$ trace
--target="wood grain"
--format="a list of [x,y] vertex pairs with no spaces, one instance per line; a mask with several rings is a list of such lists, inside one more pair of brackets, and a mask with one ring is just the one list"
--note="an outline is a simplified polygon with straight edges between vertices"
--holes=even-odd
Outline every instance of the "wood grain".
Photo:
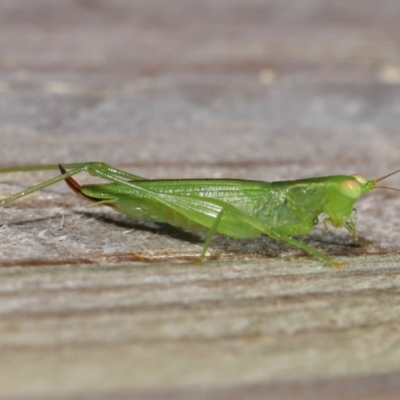
[[389,374],[400,367],[400,333],[398,321],[400,316],[400,274],[397,267],[399,256],[370,256],[352,260],[343,270],[334,270],[307,259],[292,262],[273,259],[242,262],[210,262],[201,266],[190,264],[134,265],[14,268],[0,269],[1,278],[0,367],[2,393],[25,396],[31,393],[42,396],[105,393],[150,393],[162,390],[187,390],[187,386],[200,390],[236,386],[267,385],[276,382],[288,382],[288,389],[293,382],[326,382],[330,379]]
[[[371,248],[358,248],[344,232],[316,230],[304,240],[346,264],[342,270],[334,270],[288,246],[265,237],[235,241],[218,235],[210,248],[210,261],[198,266],[190,262],[201,250],[203,236],[118,215],[105,208],[89,208],[61,183],[0,209],[0,399],[262,399],[398,399],[400,395],[400,305],[399,288],[400,220],[399,195],[394,192],[374,191],[358,203],[358,227],[364,239],[373,241]],[[399,168],[400,1],[378,1],[284,0],[174,0],[164,1],[134,0],[14,1],[0,0],[0,165],[102,161],[149,178],[226,177],[272,181],[336,174],[361,174],[373,179]],[[0,175],[0,194],[2,198],[53,176],[46,172]],[[83,184],[94,181],[83,174],[75,178]],[[384,184],[400,187],[399,175]]]

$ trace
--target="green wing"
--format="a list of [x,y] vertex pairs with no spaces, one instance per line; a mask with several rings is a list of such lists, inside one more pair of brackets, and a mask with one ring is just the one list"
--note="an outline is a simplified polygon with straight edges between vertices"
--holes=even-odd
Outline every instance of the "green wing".
[[160,222],[166,222],[172,225],[187,229],[202,230],[210,229],[219,214],[223,210],[221,221],[215,231],[236,238],[257,236],[262,233],[267,233],[266,229],[260,230],[260,221],[254,218],[257,224],[252,223],[253,218],[245,214],[232,204],[217,198],[199,196],[195,191],[184,196],[181,191],[178,195],[172,189],[170,194],[166,189],[162,194],[157,186],[151,188],[142,185],[150,181],[141,181],[139,182],[127,182],[115,184],[97,185],[89,185],[81,187],[83,194],[94,199],[98,199],[100,203],[110,205],[120,212],[130,216],[148,218]]

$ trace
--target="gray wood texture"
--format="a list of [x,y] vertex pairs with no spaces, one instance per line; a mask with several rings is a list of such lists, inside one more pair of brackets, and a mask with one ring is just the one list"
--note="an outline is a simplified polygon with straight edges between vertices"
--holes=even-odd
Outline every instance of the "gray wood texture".
[[[400,275],[399,271],[400,197],[396,192],[374,191],[358,203],[359,231],[374,244],[367,248],[357,247],[344,231],[318,228],[304,240],[345,263],[341,270],[335,270],[293,248],[266,238],[235,240],[219,236],[212,242],[209,261],[200,266],[191,262],[200,252],[204,235],[124,217],[104,207],[91,208],[61,183],[0,209],[0,397],[6,399],[201,399],[321,399],[397,399],[400,395]],[[400,128],[400,1],[347,1],[169,0],[74,0],[0,0],[0,166],[100,160],[149,178],[233,177],[264,180],[293,179],[323,175],[359,173],[373,179],[399,168]],[[0,175],[0,194],[2,198],[54,175],[57,171]],[[83,173],[75,179],[84,184],[94,180]],[[394,176],[386,184],[400,187],[400,177]]]

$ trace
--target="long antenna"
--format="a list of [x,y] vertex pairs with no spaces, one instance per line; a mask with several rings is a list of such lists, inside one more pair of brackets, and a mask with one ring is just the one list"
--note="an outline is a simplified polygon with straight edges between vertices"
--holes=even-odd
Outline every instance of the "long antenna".
[[375,186],[374,189],[378,188],[379,189],[385,189],[389,190],[398,191],[400,192],[400,189],[391,187],[381,186]]
[[395,171],[386,175],[375,180],[377,182],[378,182],[387,178],[393,175],[398,173],[399,171],[400,173],[400,169],[399,169]]

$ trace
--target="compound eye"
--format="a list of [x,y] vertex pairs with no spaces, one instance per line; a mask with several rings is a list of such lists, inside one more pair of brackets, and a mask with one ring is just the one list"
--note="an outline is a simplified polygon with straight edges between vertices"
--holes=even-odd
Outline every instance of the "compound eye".
[[356,179],[358,183],[361,183],[359,184],[364,185],[367,181],[367,180],[364,176],[356,174],[351,176]]
[[355,199],[359,197],[361,193],[361,187],[359,182],[358,181],[350,180],[345,180],[339,184],[339,189],[342,194],[349,198]]

